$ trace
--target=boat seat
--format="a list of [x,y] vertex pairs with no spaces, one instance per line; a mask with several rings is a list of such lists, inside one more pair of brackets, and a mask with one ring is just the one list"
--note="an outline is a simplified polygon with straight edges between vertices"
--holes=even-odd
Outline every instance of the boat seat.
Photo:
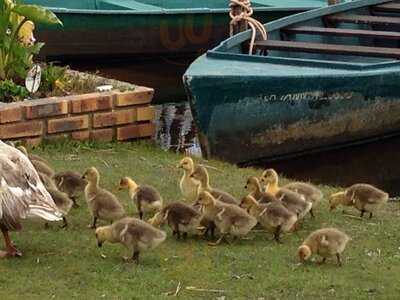
[[160,7],[151,5],[145,4],[144,3],[132,0],[98,0],[97,3],[97,9],[104,10],[135,10],[152,11],[156,11],[154,10],[160,11],[161,9]]
[[325,27],[303,26],[292,27],[282,28],[281,31],[285,33],[292,34],[306,34],[315,35],[336,36],[357,37],[362,38],[360,37],[378,38],[383,39],[400,40],[400,32],[388,31],[380,31],[366,30],[354,29],[332,28]]
[[389,2],[391,3],[386,3],[373,6],[373,10],[382,12],[391,13],[400,13],[400,3]]
[[345,55],[363,56],[370,57],[392,58],[400,59],[400,49],[396,48],[376,47],[346,45],[332,44],[315,43],[299,42],[290,41],[270,40],[260,41],[255,43],[255,48],[261,50],[270,50],[289,51],[324,54]]
[[342,14],[336,14],[338,15],[333,15],[325,16],[324,19],[329,22],[336,23],[349,23],[364,24],[387,25],[400,25],[400,18],[396,17],[376,16],[364,15]]

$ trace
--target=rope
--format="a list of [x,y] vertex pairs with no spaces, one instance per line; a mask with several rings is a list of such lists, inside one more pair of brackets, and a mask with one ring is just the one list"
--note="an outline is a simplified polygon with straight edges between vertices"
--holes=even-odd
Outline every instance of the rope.
[[[261,34],[263,40],[267,40],[267,33],[262,23],[251,17],[253,13],[253,9],[251,6],[250,0],[230,0],[230,5],[231,10],[229,14],[231,18],[230,25],[230,36],[234,35],[234,26],[237,25],[241,21],[246,21],[249,26],[251,27],[252,31],[252,35],[250,43],[249,52],[250,56],[252,54],[256,37],[257,31]],[[239,6],[243,9],[240,14],[234,15],[234,11],[233,8]]]

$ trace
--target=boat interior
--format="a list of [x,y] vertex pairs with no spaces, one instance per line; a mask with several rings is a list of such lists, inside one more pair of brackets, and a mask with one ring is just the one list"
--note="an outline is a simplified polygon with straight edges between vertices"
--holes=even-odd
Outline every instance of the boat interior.
[[[71,0],[67,1],[63,0],[25,0],[24,3],[37,4],[48,7],[57,8],[88,10],[136,10],[141,11],[179,10],[210,9],[220,9],[226,11],[229,7],[229,0],[203,0],[199,1],[195,0],[116,0]],[[323,6],[326,4],[326,0],[252,0],[251,2],[253,7],[257,10],[257,8],[279,7],[298,8],[315,8]]]
[[[281,60],[284,64],[307,62],[334,62],[344,66],[356,65],[361,66],[382,66],[382,64],[397,62],[400,58],[400,1],[372,0],[368,1],[362,0],[320,9],[285,18],[266,25],[268,36],[266,41],[259,40],[255,42],[253,56]],[[236,47],[224,45],[225,52],[236,53],[248,56],[249,46],[249,32],[241,44],[236,43]],[[235,45],[231,41],[230,45]]]

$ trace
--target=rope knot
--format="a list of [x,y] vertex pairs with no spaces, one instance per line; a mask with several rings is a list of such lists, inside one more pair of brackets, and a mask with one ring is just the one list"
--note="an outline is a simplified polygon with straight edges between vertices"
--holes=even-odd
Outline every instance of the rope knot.
[[[230,0],[229,6],[231,10],[229,14],[231,19],[230,24],[230,36],[233,36],[234,32],[234,26],[240,22],[245,21],[247,26],[248,24],[252,30],[252,35],[250,43],[249,52],[250,56],[252,54],[257,33],[258,32],[260,33],[263,40],[267,40],[267,32],[263,25],[255,19],[251,17],[253,13],[253,9],[251,6],[250,0]],[[233,9],[239,6],[241,8],[241,12],[239,14]]]

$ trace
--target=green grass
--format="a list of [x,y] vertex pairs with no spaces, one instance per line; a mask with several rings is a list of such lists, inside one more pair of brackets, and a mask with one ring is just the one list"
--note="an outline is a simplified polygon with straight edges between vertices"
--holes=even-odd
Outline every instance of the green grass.
[[[249,240],[242,240],[234,244],[211,247],[201,239],[189,239],[185,242],[177,241],[169,235],[167,241],[154,251],[142,254],[140,266],[122,262],[121,256],[125,250],[119,245],[105,244],[102,249],[97,248],[93,231],[87,228],[90,219],[84,199],[80,199],[81,208],[72,210],[69,219],[71,225],[68,230],[59,229],[57,224],[52,224],[52,229],[44,230],[41,221],[25,221],[23,231],[12,235],[15,242],[25,254],[21,259],[0,260],[0,299],[150,299],[175,298],[164,293],[175,290],[180,281],[182,288],[177,298],[214,299],[224,295],[228,299],[365,299],[369,298],[397,299],[400,292],[399,277],[400,273],[399,208],[398,203],[391,203],[374,219],[359,220],[343,216],[340,209],[330,214],[325,201],[317,212],[315,221],[307,218],[299,232],[282,237],[285,244],[279,245],[270,240],[271,236],[260,232],[252,233]],[[129,175],[139,182],[154,185],[168,202],[181,199],[178,184],[181,172],[174,167],[182,156],[160,150],[146,143],[95,145],[63,143],[55,145],[48,145],[34,151],[51,161],[56,170],[72,169],[81,171],[90,166],[96,166],[102,174],[101,185],[116,192],[122,202],[133,215],[135,210],[126,193],[115,191],[120,176]],[[347,232],[352,238],[344,254],[344,265],[341,269],[332,261],[323,266],[317,266],[312,262],[299,266],[296,255],[296,249],[311,231],[325,226],[335,226]],[[216,168],[210,170],[212,185],[226,190],[239,197],[244,194],[243,186],[248,175],[260,175],[260,170],[248,168],[243,169],[221,162],[209,161],[205,163]],[[224,290],[223,293],[198,292],[185,290],[188,285],[199,288]],[[326,195],[339,189],[328,187],[321,187]]]

